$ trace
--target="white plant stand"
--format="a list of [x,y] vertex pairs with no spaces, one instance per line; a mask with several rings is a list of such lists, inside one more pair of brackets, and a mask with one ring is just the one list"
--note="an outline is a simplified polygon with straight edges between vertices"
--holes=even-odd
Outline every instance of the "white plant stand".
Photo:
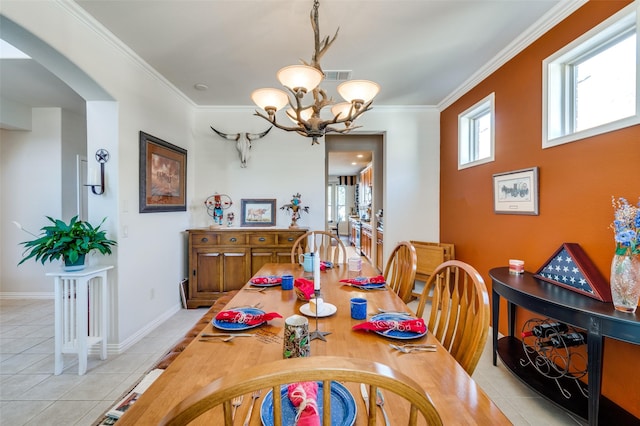
[[63,370],[63,353],[78,353],[78,375],[85,375],[87,368],[88,348],[101,342],[100,360],[105,360],[107,356],[107,316],[108,310],[107,271],[114,266],[89,266],[82,270],[69,272],[63,271],[47,273],[46,275],[55,277],[55,286],[54,357],[55,361],[54,370],[54,375],[60,375]]

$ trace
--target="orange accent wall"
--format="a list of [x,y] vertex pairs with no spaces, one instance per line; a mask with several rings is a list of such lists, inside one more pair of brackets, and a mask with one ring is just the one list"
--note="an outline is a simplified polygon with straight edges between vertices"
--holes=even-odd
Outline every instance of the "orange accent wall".
[[[456,257],[473,265],[482,274],[490,291],[491,283],[488,272],[492,267],[506,266],[510,258],[524,259],[526,271],[535,272],[565,241],[578,243],[608,280],[610,273],[610,265],[615,245],[609,225],[613,219],[611,197],[625,197],[635,205],[640,195],[640,125],[542,150],[542,60],[632,2],[610,0],[589,2],[548,32],[441,113],[441,241],[456,244]],[[495,162],[462,170],[457,170],[457,137],[458,115],[494,91],[495,94]],[[603,394],[640,418],[640,367],[640,347],[607,338],[604,350]],[[539,166],[539,216],[494,214],[493,207],[492,174]],[[518,314],[517,330],[532,315]],[[499,330],[506,335],[506,315],[502,315]]]

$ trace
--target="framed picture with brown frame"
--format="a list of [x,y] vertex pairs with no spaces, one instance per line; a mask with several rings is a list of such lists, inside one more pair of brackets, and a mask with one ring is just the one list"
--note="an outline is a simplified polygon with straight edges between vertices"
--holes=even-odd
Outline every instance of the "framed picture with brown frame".
[[241,226],[275,226],[276,222],[276,199],[241,199]]
[[499,214],[539,215],[538,171],[538,167],[531,168],[496,174],[493,175],[494,212]]
[[157,212],[186,211],[186,186],[187,150],[174,145],[144,132],[140,131],[139,139],[140,143],[140,175],[139,182],[140,186],[139,213]]

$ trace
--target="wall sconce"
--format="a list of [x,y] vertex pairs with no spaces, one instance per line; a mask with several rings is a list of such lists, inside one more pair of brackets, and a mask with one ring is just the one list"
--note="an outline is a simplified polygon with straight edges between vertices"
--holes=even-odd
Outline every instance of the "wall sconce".
[[[88,181],[90,182],[83,186],[89,186],[94,194],[99,195],[103,194],[105,189],[104,171],[104,167],[105,163],[109,160],[109,152],[105,149],[99,149],[95,155],[96,160],[100,165],[100,172],[99,177],[96,169],[92,169]],[[98,191],[96,188],[99,188],[99,193]]]

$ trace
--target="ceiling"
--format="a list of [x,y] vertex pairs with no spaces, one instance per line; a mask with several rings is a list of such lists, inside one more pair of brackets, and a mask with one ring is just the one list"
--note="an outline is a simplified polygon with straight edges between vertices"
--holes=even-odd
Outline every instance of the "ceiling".
[[[559,0],[322,0],[319,11],[320,37],[332,36],[339,27],[339,36],[320,61],[324,70],[351,70],[353,79],[369,79],[380,83],[381,89],[372,106],[443,106],[462,88],[517,41],[550,19],[567,1]],[[280,67],[310,60],[313,52],[313,32],[309,18],[313,2],[309,0],[177,0],[155,1],[123,0],[75,0],[81,14],[88,13],[95,19],[94,25],[125,45],[160,74],[196,106],[251,106],[250,92],[261,87],[280,87],[275,75]],[[0,92],[3,97],[35,106],[65,106],[84,112],[84,103],[75,93],[32,61],[23,58],[0,61]],[[335,82],[321,84],[334,99],[338,99]],[[208,90],[196,90],[196,83],[208,86]]]

